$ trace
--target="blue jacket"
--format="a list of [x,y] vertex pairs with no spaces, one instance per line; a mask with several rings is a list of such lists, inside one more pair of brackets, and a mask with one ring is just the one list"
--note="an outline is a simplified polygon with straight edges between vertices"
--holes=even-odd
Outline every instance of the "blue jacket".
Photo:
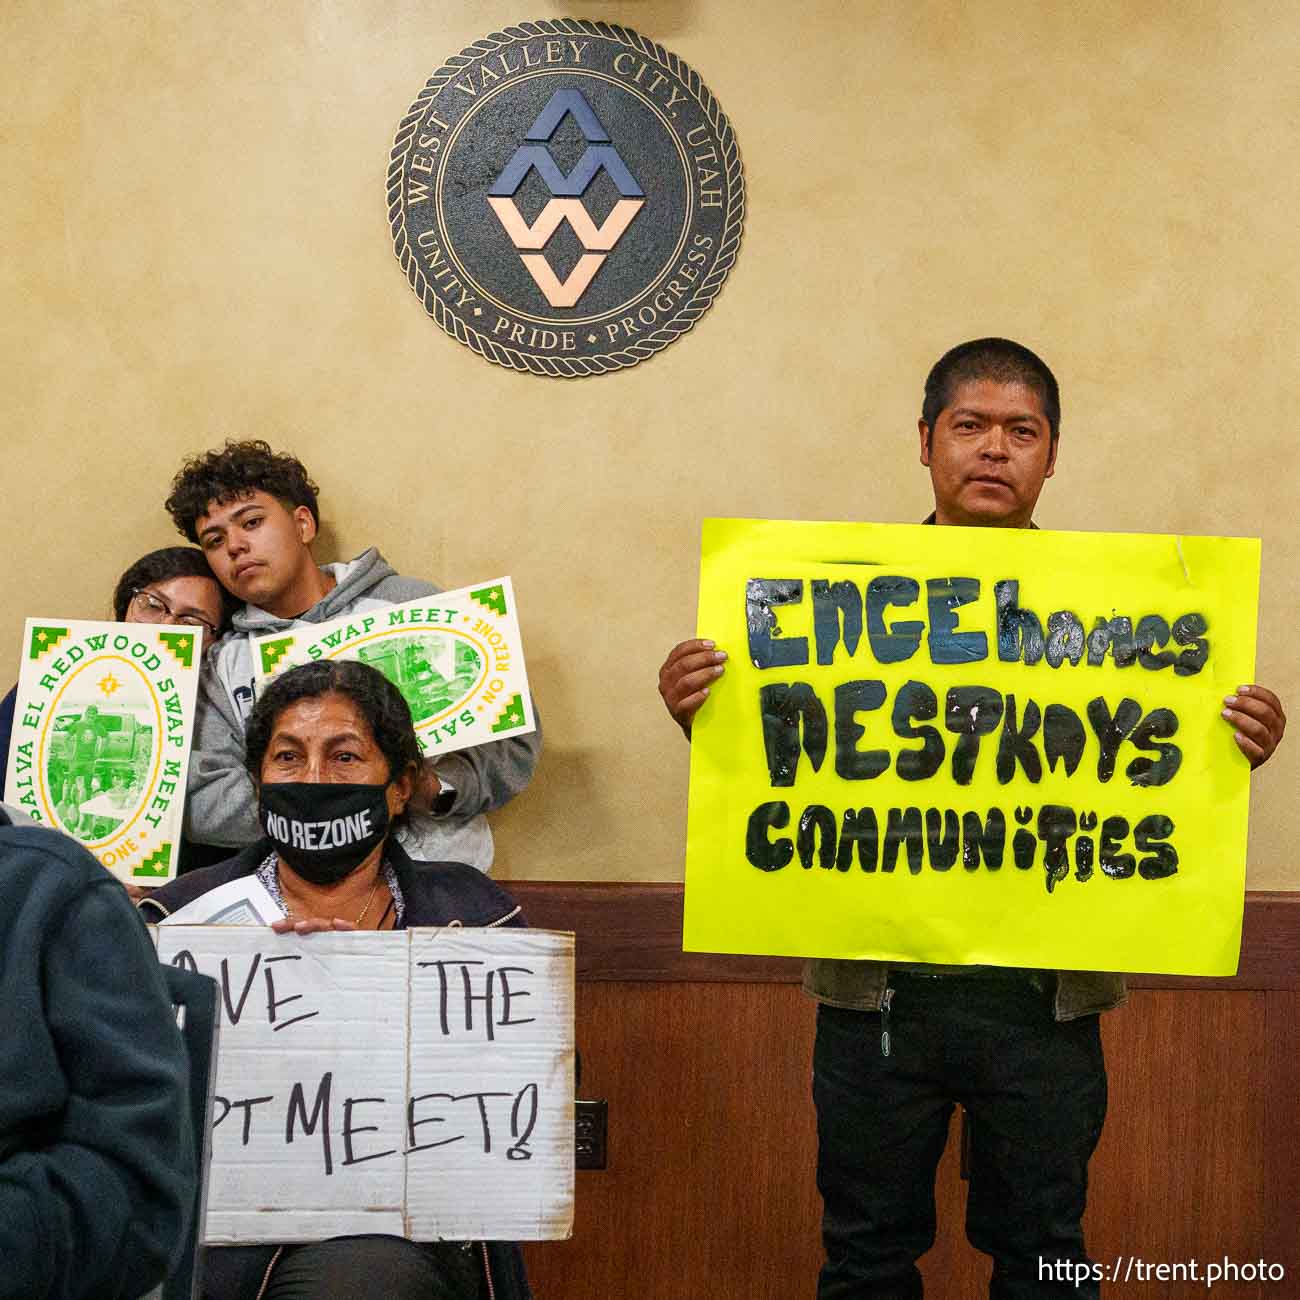
[[[525,925],[521,909],[505,891],[476,868],[460,863],[413,861],[395,840],[389,840],[385,852],[397,875],[405,903],[405,926],[440,926],[455,922],[472,927]],[[272,843],[265,838],[222,863],[193,871],[155,890],[138,905],[147,920],[156,921],[222,884],[253,873],[272,851]],[[206,1300],[257,1300],[268,1268],[280,1247],[262,1246],[209,1248],[205,1252],[203,1294]],[[511,1243],[485,1243],[479,1254],[484,1266],[484,1295],[488,1294],[487,1277],[491,1279],[490,1293],[498,1300],[532,1300],[519,1248]]]
[[134,1300],[162,1280],[182,1243],[195,1193],[195,1165],[189,1113],[187,1059],[154,949],[122,886],[75,840],[47,828],[13,825],[0,809],[0,1128],[0,1299],[5,1300]]

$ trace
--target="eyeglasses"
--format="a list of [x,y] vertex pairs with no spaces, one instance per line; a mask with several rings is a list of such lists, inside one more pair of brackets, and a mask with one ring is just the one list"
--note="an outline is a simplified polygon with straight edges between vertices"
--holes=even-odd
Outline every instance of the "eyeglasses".
[[137,612],[144,621],[159,622],[170,620],[175,624],[203,628],[214,640],[218,635],[218,628],[208,620],[200,615],[188,612],[176,614],[164,598],[149,589],[136,589],[131,596]]

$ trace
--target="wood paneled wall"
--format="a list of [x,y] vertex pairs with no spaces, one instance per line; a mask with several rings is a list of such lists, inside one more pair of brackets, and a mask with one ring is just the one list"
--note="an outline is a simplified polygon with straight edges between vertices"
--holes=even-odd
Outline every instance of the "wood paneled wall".
[[[796,985],[799,964],[768,959],[704,957],[680,953],[680,885],[575,885],[509,883],[534,924],[578,931],[577,1037],[583,1063],[581,1094],[609,1102],[609,1167],[578,1173],[576,1230],[571,1240],[526,1248],[537,1300],[790,1300],[813,1296],[820,1257],[810,1065],[815,1010]],[[1110,1082],[1109,1118],[1093,1167],[1086,1229],[1092,1257],[1114,1268],[1115,1261],[1281,1263],[1289,1275],[1283,1284],[1219,1284],[1212,1294],[1279,1300],[1300,1294],[1300,894],[1250,896],[1241,974],[1209,982],[1134,976],[1130,1006],[1102,1018]],[[990,1265],[963,1238],[964,1198],[954,1131],[937,1176],[940,1235],[922,1265],[929,1297],[972,1300],[985,1295]],[[1105,1296],[1171,1300],[1207,1294],[1203,1283],[1146,1281],[1107,1286]]]

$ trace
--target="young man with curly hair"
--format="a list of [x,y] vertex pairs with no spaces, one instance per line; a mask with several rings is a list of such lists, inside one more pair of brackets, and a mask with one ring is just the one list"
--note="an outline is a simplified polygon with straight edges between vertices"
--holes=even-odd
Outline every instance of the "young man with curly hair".
[[[166,506],[180,532],[201,547],[216,578],[242,605],[235,611],[232,629],[208,658],[203,677],[186,807],[187,833],[200,843],[239,848],[259,840],[255,793],[244,766],[244,726],[255,698],[252,638],[286,630],[299,623],[321,623],[435,594],[441,589],[431,583],[398,575],[373,547],[348,562],[318,566],[312,552],[320,521],[316,485],[296,456],[274,452],[264,440],[234,441],[187,461],[175,477]],[[493,859],[492,837],[483,814],[507,802],[527,785],[542,747],[539,730],[425,761],[402,842],[412,855],[423,860],[464,861],[487,871]]]

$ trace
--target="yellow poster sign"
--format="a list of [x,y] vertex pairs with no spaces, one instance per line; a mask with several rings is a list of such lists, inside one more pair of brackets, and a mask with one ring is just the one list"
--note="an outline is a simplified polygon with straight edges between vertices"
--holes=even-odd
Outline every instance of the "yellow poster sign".
[[1250,767],[1220,715],[1224,697],[1254,679],[1260,543],[1247,539],[715,519],[704,526],[699,631],[728,653],[727,667],[693,724],[683,947],[688,950],[1192,974],[1232,974],[1237,967],[1244,888]]

